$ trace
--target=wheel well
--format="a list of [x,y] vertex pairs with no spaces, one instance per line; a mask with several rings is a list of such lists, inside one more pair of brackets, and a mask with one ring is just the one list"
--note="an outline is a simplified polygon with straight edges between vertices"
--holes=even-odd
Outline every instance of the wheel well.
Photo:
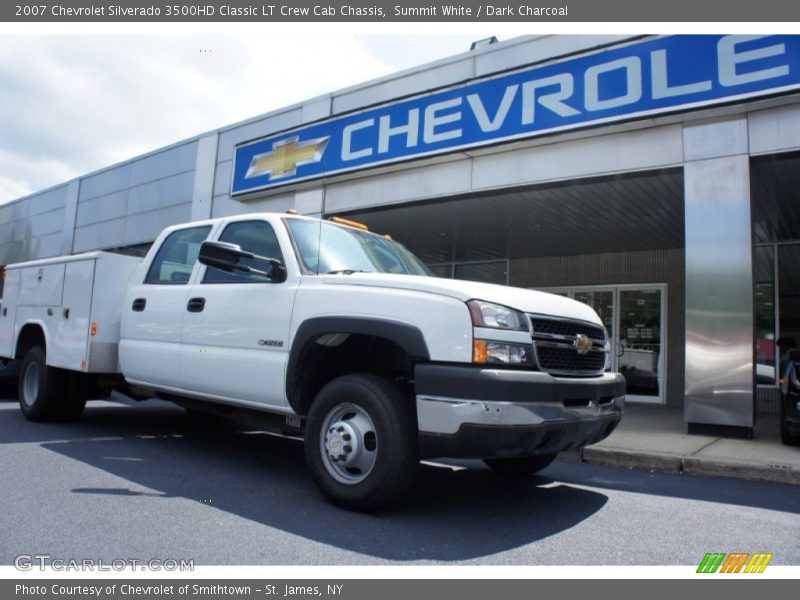
[[321,388],[330,381],[342,375],[353,373],[370,373],[392,381],[408,396],[411,392],[411,380],[413,376],[413,361],[407,352],[398,344],[386,338],[362,334],[345,334],[329,333],[316,336],[305,344],[299,354],[290,378],[291,383],[289,400],[292,407],[299,415],[307,414],[313,400]]
[[15,357],[17,359],[23,359],[29,350],[36,346],[40,346],[46,349],[46,342],[43,330],[38,324],[26,324],[20,332],[17,343]]

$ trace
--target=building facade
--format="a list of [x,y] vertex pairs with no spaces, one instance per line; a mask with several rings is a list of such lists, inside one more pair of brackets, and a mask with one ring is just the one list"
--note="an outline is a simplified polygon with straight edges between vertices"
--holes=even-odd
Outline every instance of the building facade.
[[800,36],[558,36],[519,37],[326,95],[190,139],[0,206],[0,264],[99,249],[143,254],[163,227],[185,221],[249,212],[294,210],[313,216],[347,216],[403,242],[438,275],[548,290],[590,303],[602,317],[613,341],[614,368],[626,374],[630,401],[683,406],[686,423],[750,429],[758,412],[777,412],[780,351],[800,335]]

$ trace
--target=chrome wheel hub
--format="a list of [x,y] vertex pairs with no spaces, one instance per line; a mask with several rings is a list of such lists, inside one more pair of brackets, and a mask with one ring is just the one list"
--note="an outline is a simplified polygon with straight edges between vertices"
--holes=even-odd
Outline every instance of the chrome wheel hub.
[[28,406],[32,406],[35,402],[39,392],[39,367],[37,363],[32,362],[28,364],[24,374],[22,386],[23,398],[24,403]]
[[377,437],[373,421],[361,407],[350,403],[343,403],[331,410],[326,417],[320,435],[320,450],[325,468],[338,482],[351,485],[359,483],[366,479],[374,467],[377,457]]

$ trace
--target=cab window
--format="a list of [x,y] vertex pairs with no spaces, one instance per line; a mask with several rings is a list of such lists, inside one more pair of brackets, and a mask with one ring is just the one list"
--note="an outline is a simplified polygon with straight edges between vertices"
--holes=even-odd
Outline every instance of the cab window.
[[[239,245],[242,249],[263,257],[276,259],[283,262],[281,250],[275,233],[271,225],[265,221],[249,221],[235,222],[226,226],[218,240]],[[262,275],[238,272],[230,273],[208,267],[202,283],[264,283],[268,281]],[[242,264],[267,272],[270,270],[270,264],[258,259],[242,260]]]
[[200,245],[206,238],[211,229],[211,225],[178,230],[168,235],[157,252],[146,277],[144,283],[149,284],[176,285],[184,285],[188,283],[193,268],[198,256]]

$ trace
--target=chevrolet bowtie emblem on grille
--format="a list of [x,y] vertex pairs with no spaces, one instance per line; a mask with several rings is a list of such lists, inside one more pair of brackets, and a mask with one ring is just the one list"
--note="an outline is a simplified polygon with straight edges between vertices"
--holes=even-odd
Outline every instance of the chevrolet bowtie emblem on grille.
[[249,178],[269,174],[271,179],[294,175],[298,166],[320,161],[330,138],[328,136],[299,143],[297,137],[288,138],[273,143],[272,151],[253,156],[245,178]]
[[578,354],[584,355],[588,353],[592,348],[592,340],[584,334],[577,334],[575,340],[574,345]]

